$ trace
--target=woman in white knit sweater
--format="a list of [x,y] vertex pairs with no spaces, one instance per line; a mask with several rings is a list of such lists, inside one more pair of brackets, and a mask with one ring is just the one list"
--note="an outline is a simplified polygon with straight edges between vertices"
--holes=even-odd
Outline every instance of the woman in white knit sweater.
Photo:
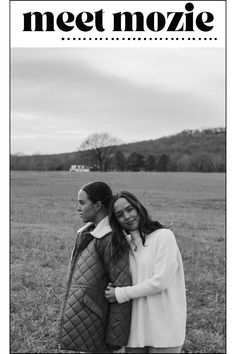
[[129,339],[126,349],[126,353],[180,353],[185,338],[186,316],[186,303],[184,274],[181,256],[173,232],[163,227],[159,222],[151,220],[146,209],[134,195],[125,191],[117,194],[113,199],[110,209],[110,224],[113,230],[113,259],[117,257],[129,247],[130,253],[130,267],[133,286],[113,288],[111,283],[104,292],[108,301],[121,303],[132,300],[132,316]]

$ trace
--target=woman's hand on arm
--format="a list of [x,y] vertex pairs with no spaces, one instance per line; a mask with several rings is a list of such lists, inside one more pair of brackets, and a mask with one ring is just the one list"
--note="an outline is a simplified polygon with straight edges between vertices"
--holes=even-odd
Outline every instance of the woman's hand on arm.
[[109,303],[113,303],[118,301],[117,300],[115,294],[115,287],[113,287],[109,284],[108,284],[106,289],[105,292],[105,297]]

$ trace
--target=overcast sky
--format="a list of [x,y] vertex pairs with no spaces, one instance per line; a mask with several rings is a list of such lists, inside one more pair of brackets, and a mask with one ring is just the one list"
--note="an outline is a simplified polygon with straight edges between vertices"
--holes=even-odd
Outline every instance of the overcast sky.
[[153,139],[177,133],[185,129],[197,129],[224,126],[224,51],[220,48],[207,49],[201,48],[127,48],[89,48],[13,48],[11,56],[11,137],[12,153],[58,153],[75,151],[89,134],[100,132],[107,132],[125,142]]

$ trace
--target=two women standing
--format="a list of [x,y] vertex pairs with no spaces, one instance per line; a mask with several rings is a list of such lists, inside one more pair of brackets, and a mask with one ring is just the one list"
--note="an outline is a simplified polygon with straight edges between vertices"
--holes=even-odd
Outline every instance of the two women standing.
[[[78,198],[79,205],[78,210],[83,221],[87,223],[79,232],[71,260],[66,293],[62,314],[60,334],[61,349],[77,350],[88,352],[110,352],[123,346],[127,347],[125,352],[142,353],[179,353],[185,337],[186,303],[183,267],[180,253],[173,233],[169,230],[164,228],[159,222],[150,220],[146,209],[132,193],[122,192],[113,197],[109,186],[102,182],[96,182],[85,186],[79,191]],[[94,231],[90,229],[95,226]]]

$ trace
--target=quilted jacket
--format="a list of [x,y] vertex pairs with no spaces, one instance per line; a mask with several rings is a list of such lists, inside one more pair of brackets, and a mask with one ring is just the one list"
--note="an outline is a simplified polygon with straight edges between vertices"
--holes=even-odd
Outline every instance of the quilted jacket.
[[105,290],[108,282],[115,286],[126,286],[131,285],[131,275],[130,275],[128,254],[121,257],[116,263],[111,260],[111,232],[100,238],[93,237],[87,227],[84,230],[78,233],[76,245],[73,251],[69,269],[64,301],[62,309],[59,338],[59,349],[74,351],[105,352],[111,352],[113,350],[126,345],[128,340],[131,314],[131,303],[127,302],[123,304],[115,303],[109,304],[105,298]]

